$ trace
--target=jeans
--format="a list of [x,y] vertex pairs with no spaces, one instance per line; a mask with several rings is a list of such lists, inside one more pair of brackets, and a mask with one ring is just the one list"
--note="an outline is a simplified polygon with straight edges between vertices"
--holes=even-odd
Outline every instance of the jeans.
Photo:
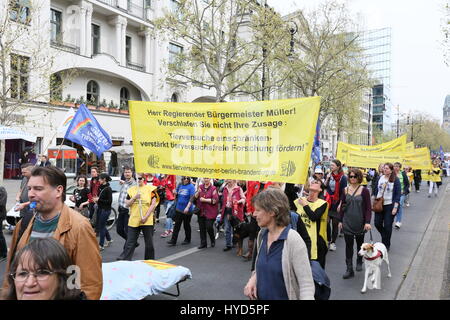
[[3,220],[5,219],[0,219],[0,258],[8,256],[7,255],[7,246],[5,238],[3,234]]
[[[225,210],[224,217],[225,237],[226,243],[226,247],[231,247],[233,246],[232,241],[233,233],[233,229],[231,225],[229,218],[231,218],[232,212],[231,214],[231,209],[226,208]],[[227,211],[227,210],[229,210],[228,214]]]
[[128,230],[127,239],[124,250],[118,259],[119,260],[126,260],[131,261],[132,259],[141,230],[144,236],[145,247],[145,251],[144,260],[155,260],[155,252],[154,248],[153,241],[154,226],[144,226],[134,227],[128,226]]
[[383,211],[379,213],[375,213],[375,217],[374,222],[375,226],[381,235],[382,239],[382,243],[389,249],[391,244],[392,227],[394,219],[394,216],[392,215],[393,203],[389,205],[383,205]]
[[173,219],[167,217],[167,214],[169,210],[174,203],[174,200],[168,201],[170,200],[165,200],[164,203],[165,207],[166,221],[165,226],[165,230],[172,230],[173,228]]
[[111,241],[111,237],[106,227],[107,221],[110,215],[111,211],[111,209],[101,209],[99,208],[97,213],[98,217],[97,225],[99,230],[100,236],[100,240],[99,242],[100,246],[104,247],[105,235],[107,241]]
[[191,228],[190,223],[192,216],[192,214],[185,214],[182,212],[177,211],[176,213],[175,220],[175,225],[171,240],[174,243],[178,242],[177,241],[178,235],[181,228],[181,224],[184,224],[185,236],[185,241],[190,243],[191,239]]
[[400,201],[397,213],[395,220],[397,222],[401,222],[402,218],[403,208],[406,196],[407,195],[402,194],[400,198]]
[[199,216],[198,219],[200,234],[201,245],[207,245],[207,232],[209,236],[211,243],[215,243],[214,227],[213,227],[215,220],[216,219],[208,219],[204,216]]
[[297,224],[299,216],[296,212],[292,211],[290,211],[290,216],[291,220],[290,225],[291,229],[295,230],[296,232],[297,230]]
[[117,232],[123,239],[127,240],[127,231],[129,216],[129,209],[119,206],[118,211],[119,211],[117,223],[116,228]]

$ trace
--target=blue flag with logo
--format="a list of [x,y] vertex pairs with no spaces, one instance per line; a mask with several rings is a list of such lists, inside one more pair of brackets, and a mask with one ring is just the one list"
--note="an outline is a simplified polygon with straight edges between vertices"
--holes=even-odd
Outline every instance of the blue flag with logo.
[[445,156],[442,145],[440,145],[440,157],[441,161],[444,161]]
[[100,158],[103,152],[109,150],[112,146],[112,142],[110,137],[99,124],[88,108],[82,103],[74,116],[66,132],[65,139],[69,140],[89,149]]
[[318,119],[316,127],[316,132],[315,134],[313,147],[311,156],[314,163],[315,164],[319,163],[321,160],[320,138],[320,122]]

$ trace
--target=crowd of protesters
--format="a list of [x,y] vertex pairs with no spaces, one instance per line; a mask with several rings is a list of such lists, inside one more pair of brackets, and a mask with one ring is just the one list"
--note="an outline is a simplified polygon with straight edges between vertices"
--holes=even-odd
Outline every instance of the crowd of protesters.
[[[374,213],[374,225],[380,234],[383,243],[390,251],[393,226],[400,230],[405,206],[409,206],[408,197],[413,185],[418,193],[423,173],[404,167],[399,163],[382,163],[377,170],[368,168],[348,168],[335,158],[328,169],[318,164],[314,169],[312,175],[304,185],[266,181],[239,181],[231,179],[224,180],[183,176],[177,184],[177,176],[135,172],[129,167],[123,167],[118,207],[117,234],[124,239],[123,250],[117,260],[132,260],[140,232],[144,235],[145,250],[144,259],[155,259],[153,240],[156,224],[165,219],[162,238],[169,238],[168,245],[176,247],[182,224],[184,228],[184,238],[181,244],[186,245],[192,242],[191,218],[197,216],[199,235],[199,249],[216,246],[220,233],[224,234],[224,252],[237,247],[237,253],[252,263],[252,274],[243,292],[251,299],[325,299],[329,297],[326,285],[326,256],[329,251],[336,251],[336,242],[341,234],[344,238],[346,270],[342,278],[347,279],[354,277],[354,253],[365,240],[365,234],[372,230],[371,221]],[[22,218],[15,228],[8,252],[3,235],[0,239],[1,258],[8,258],[2,293],[5,299],[25,299],[30,275],[41,285],[46,281],[53,281],[55,289],[64,279],[59,275],[58,264],[63,268],[71,263],[83,269],[81,280],[81,290],[68,292],[63,288],[47,291],[43,286],[36,298],[98,299],[101,293],[102,277],[100,252],[114,242],[106,226],[112,207],[111,177],[106,173],[99,173],[97,168],[92,167],[90,180],[84,175],[76,176],[76,187],[72,195],[68,195],[74,204],[72,209],[65,205],[67,179],[61,170],[50,165],[34,166],[30,164],[22,164],[23,181],[16,198]],[[436,194],[441,183],[442,166],[437,158],[426,176],[429,183],[429,195]],[[6,192],[3,187],[0,191],[0,214],[5,214]],[[373,213],[372,203],[383,197],[382,210]],[[248,236],[247,253],[243,254],[238,240]],[[356,271],[362,271],[362,257],[356,256]],[[82,216],[96,221],[94,226]],[[324,277],[325,281],[316,279],[317,275]],[[58,241],[46,242],[50,237]],[[37,267],[29,268],[30,263]]]

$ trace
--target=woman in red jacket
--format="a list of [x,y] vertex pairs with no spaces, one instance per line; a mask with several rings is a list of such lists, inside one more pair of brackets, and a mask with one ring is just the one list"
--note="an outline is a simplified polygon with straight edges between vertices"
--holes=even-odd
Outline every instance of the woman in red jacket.
[[244,219],[244,210],[243,210],[246,199],[243,191],[241,187],[237,185],[236,180],[227,179],[225,182],[227,184],[223,190],[223,196],[221,210],[221,218],[225,223],[225,233],[226,247],[222,250],[227,251],[232,249],[232,236],[233,234],[232,219],[241,223]]

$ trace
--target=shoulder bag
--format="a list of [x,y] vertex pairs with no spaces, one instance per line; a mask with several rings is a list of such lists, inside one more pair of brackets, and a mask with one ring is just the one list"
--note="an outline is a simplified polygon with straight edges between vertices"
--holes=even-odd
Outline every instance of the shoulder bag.
[[388,182],[389,181],[387,181],[383,190],[382,196],[379,198],[375,199],[373,204],[372,209],[374,212],[379,213],[383,211],[384,199],[384,193],[386,189]]

